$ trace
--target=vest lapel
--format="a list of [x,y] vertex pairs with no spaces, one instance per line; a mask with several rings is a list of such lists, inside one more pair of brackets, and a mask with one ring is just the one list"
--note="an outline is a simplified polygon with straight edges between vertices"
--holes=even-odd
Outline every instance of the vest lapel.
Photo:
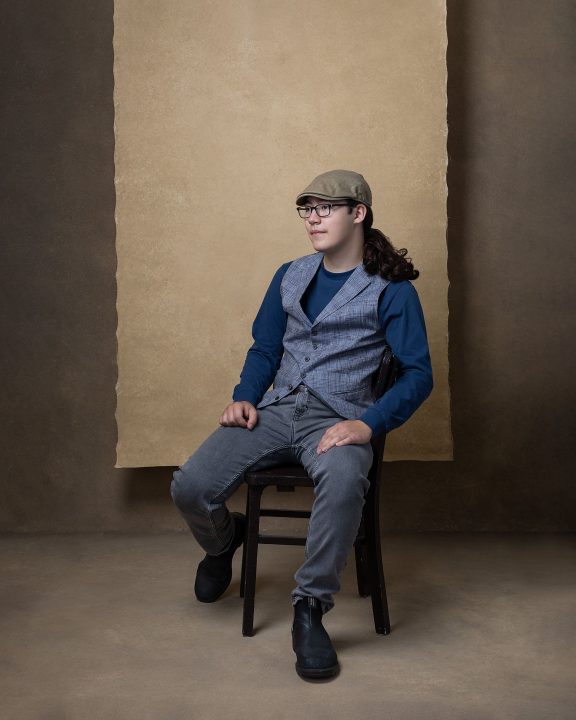
[[294,288],[293,295],[290,303],[299,317],[307,326],[311,326],[310,320],[304,312],[301,305],[302,298],[311,281],[316,273],[323,258],[323,253],[318,253],[309,258],[309,262],[302,269],[298,284]]
[[371,277],[365,270],[362,264],[360,264],[336,294],[317,317],[312,326],[323,320],[329,315],[336,311],[360,293],[371,281]]

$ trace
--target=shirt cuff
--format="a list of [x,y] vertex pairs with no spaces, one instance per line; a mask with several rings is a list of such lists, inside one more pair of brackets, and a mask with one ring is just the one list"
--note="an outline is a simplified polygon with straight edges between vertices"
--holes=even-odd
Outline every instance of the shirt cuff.
[[366,424],[372,429],[374,438],[387,431],[386,424],[379,411],[373,407],[369,407],[359,419]]
[[239,389],[233,392],[233,398],[232,398],[234,402],[247,401],[256,407],[260,399],[256,393],[247,389]]

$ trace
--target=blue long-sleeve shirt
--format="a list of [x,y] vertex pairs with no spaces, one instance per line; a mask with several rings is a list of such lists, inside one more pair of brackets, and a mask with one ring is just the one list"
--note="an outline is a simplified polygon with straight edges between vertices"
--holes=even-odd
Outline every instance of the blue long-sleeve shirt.
[[[416,290],[408,280],[388,284],[380,297],[378,309],[381,326],[387,341],[398,361],[399,367],[398,377],[393,387],[364,412],[360,419],[372,429],[374,437],[384,432],[388,432],[404,423],[430,394],[432,387],[432,372],[423,313]],[[275,273],[253,324],[252,333],[254,342],[248,351],[240,379],[233,392],[233,401],[247,400],[256,406],[274,379],[284,352],[283,339],[287,324],[287,316],[282,305],[280,286],[283,277],[291,262],[282,265]],[[312,323],[355,270],[339,273],[328,272],[320,262],[319,269],[302,297],[302,308]]]

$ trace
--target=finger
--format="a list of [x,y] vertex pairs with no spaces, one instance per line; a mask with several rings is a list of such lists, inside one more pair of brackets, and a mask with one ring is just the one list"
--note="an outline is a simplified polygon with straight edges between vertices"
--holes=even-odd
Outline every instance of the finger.
[[350,436],[341,439],[334,443],[335,446],[341,446],[349,444],[351,444],[354,442],[354,438]]
[[224,413],[222,420],[222,424],[227,427],[233,426],[237,424],[234,415],[232,408],[228,407]]
[[325,432],[319,441],[316,450],[317,454],[319,454],[324,451],[324,447],[327,441],[327,433]]
[[325,452],[332,447],[340,446],[344,446],[350,444],[354,444],[357,440],[353,434],[348,434],[348,435],[336,437],[326,443],[322,443],[323,452]]
[[341,432],[336,427],[332,427],[326,430],[321,439],[320,443],[326,442],[330,442],[336,439],[340,436]]
[[243,404],[237,405],[234,409],[234,413],[237,424],[243,427],[247,427],[247,421],[246,419],[248,415],[247,413],[246,406]]
[[256,409],[249,405],[248,410],[248,419],[247,426],[250,430],[256,425],[257,419],[257,413]]
[[327,438],[321,441],[318,446],[317,451],[318,454],[324,453],[328,451],[332,447],[336,444],[337,440],[336,438],[331,439]]
[[317,449],[317,453],[326,452],[329,448],[334,446],[344,433],[344,422],[339,422],[327,429],[320,440]]

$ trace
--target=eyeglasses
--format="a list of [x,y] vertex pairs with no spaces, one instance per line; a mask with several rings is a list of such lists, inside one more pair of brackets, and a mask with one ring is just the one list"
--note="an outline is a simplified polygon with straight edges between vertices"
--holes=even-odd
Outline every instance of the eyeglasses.
[[320,218],[331,216],[332,207],[350,206],[348,203],[327,203],[325,204],[320,204],[312,206],[297,207],[297,211],[300,217],[304,219],[311,217],[313,211],[316,211],[317,216]]

